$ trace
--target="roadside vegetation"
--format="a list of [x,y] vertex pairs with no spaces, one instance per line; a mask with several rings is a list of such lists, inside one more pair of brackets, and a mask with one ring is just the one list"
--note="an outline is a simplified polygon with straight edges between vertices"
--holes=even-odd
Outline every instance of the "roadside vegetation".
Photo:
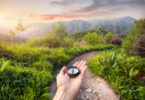
[[[145,20],[141,20],[137,22],[136,23],[135,27],[134,27],[123,41],[122,47],[110,50],[105,51],[99,55],[95,56],[88,61],[88,65],[90,69],[93,73],[102,77],[110,83],[113,88],[120,97],[121,100],[144,100],[145,98],[145,60],[144,56],[145,52],[145,37],[143,40],[143,38],[145,34]],[[110,34],[106,36],[108,37],[111,38]]]

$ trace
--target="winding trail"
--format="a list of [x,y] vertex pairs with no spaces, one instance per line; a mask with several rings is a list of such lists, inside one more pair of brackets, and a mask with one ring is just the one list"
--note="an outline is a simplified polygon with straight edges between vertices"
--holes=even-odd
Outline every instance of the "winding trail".
[[[80,90],[75,100],[119,100],[119,98],[112,88],[104,79],[93,75],[93,73],[91,71],[87,70],[85,76]],[[91,52],[85,53],[72,59],[68,65],[68,66],[73,64],[77,61],[83,60],[87,61],[89,59],[93,56],[100,53],[102,51],[93,51]],[[52,97],[55,95],[56,90],[57,86],[56,88],[56,82],[53,82],[50,87],[50,91],[49,91]]]

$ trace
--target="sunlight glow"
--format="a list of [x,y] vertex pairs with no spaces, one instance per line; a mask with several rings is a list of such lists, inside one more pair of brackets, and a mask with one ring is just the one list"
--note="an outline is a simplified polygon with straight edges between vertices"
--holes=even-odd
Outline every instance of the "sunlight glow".
[[4,21],[2,20],[4,19],[0,17],[0,22]]

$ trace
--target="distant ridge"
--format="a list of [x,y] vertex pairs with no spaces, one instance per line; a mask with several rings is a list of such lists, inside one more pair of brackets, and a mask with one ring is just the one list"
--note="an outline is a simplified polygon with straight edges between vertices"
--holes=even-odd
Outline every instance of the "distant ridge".
[[68,22],[65,23],[67,28],[67,32],[70,33],[72,33],[82,31],[89,29],[101,28],[106,31],[110,31],[111,32],[120,34],[121,33],[128,33],[131,28],[133,27],[134,23],[136,20],[137,19],[127,16],[126,17],[120,18],[111,19],[105,20],[100,20],[96,19],[88,20],[84,21],[86,20],[76,20]]
[[[91,29],[95,29],[100,28],[104,30],[105,31],[107,31],[120,34],[124,33],[125,34],[129,32],[133,27],[134,25],[134,21],[135,23],[136,19],[132,17],[126,16],[126,17],[110,19],[101,20],[97,19],[83,20],[79,20],[65,21],[64,23],[66,27],[66,31],[70,34],[77,32],[85,31],[86,30]],[[34,23],[29,25],[31,26],[25,30],[27,31],[21,33],[20,35],[19,33],[19,36],[24,37],[30,38],[35,37],[45,36],[47,31],[51,29],[51,23]],[[2,30],[4,29],[0,28],[0,33],[6,33],[8,34],[9,29],[5,30]]]

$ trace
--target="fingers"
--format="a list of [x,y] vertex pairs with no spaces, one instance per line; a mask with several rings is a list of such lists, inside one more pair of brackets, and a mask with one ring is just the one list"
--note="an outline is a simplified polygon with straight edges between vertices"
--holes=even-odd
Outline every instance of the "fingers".
[[86,66],[86,61],[83,61],[79,68],[81,69]]
[[86,64],[85,66],[83,66],[81,70],[81,74],[80,76],[83,80],[83,78],[88,67],[87,66]]
[[82,71],[83,75],[85,73],[88,67],[86,64],[85,66],[83,66]]
[[79,67],[77,68],[81,69],[84,65],[85,67],[86,61],[80,60],[82,61],[76,62],[73,66]]
[[81,65],[85,62],[81,60],[78,64],[77,67],[80,68],[81,66]]
[[75,62],[73,65],[73,66],[77,66],[79,62]]
[[65,66],[60,70],[60,74],[63,75],[66,73],[66,67]]

